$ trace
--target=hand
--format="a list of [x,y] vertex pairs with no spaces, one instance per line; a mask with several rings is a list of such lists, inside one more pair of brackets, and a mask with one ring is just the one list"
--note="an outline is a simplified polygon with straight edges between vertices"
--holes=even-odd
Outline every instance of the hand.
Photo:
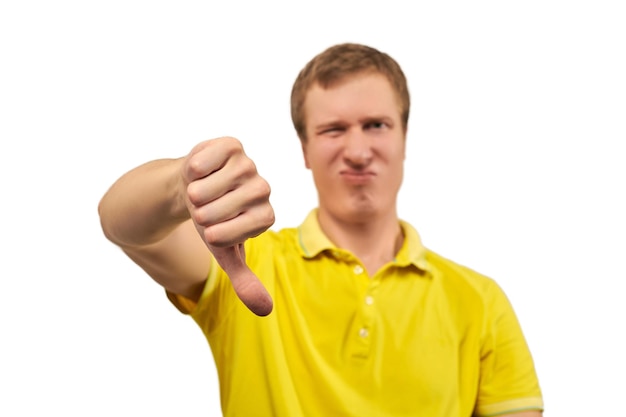
[[199,233],[217,261],[229,277],[237,295],[251,311],[260,316],[268,315],[272,311],[273,302],[269,294],[258,279],[246,264],[243,243],[247,238],[256,236],[264,231],[274,223],[274,212],[269,202],[270,188],[268,184],[257,172],[255,164],[244,152],[241,144],[236,138],[224,137],[203,142],[196,146],[185,159],[181,174],[186,187],[186,202],[189,213]]

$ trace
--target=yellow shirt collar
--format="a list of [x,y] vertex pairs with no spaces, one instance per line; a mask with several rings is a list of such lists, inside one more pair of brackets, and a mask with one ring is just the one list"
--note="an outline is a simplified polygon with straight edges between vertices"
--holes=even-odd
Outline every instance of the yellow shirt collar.
[[[317,215],[317,209],[313,209],[309,213],[302,224],[298,227],[298,235],[301,255],[306,258],[311,258],[326,250],[331,251],[338,249],[323,232],[320,226]],[[424,271],[428,270],[428,263],[426,257],[426,249],[422,244],[418,233],[409,223],[399,220],[403,233],[405,238],[403,244],[394,261],[400,266],[406,266],[412,264]]]

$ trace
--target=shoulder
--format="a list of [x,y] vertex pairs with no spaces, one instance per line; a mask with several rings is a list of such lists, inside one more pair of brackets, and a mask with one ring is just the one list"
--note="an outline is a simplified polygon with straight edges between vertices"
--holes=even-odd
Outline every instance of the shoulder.
[[446,284],[465,287],[481,293],[488,291],[494,287],[497,287],[495,280],[475,270],[468,266],[458,263],[427,248],[426,253],[426,257],[430,271],[434,278],[439,280]]
[[431,250],[426,250],[426,256],[430,274],[433,281],[451,303],[462,309],[470,308],[490,315],[494,314],[494,310],[508,309],[509,300],[503,290],[495,279],[477,271],[468,266],[453,261]]

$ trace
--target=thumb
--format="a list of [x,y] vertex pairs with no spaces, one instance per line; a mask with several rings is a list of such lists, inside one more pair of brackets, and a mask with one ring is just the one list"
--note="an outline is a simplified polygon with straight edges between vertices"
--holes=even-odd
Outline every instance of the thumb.
[[256,275],[249,269],[245,262],[245,258],[244,245],[241,243],[236,245],[228,247],[211,247],[211,250],[216,260],[226,273],[230,279],[233,287],[236,293],[243,303],[254,313],[259,316],[266,316],[271,313],[273,306],[273,300]]

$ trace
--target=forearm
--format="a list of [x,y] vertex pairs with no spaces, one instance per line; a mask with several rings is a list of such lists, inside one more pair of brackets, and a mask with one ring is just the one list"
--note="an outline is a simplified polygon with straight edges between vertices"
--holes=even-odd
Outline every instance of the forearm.
[[121,247],[130,247],[147,245],[158,241],[167,235],[181,223],[190,218],[185,204],[183,193],[184,188],[180,174],[180,165],[183,159],[164,159],[150,162],[133,169],[125,174],[114,183],[100,201],[98,208],[102,229],[107,238]]

